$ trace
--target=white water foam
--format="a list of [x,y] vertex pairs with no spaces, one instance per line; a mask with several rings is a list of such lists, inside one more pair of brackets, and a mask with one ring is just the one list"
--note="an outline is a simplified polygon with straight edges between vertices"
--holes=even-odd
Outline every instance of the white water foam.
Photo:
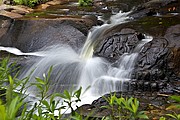
[[[123,90],[123,82],[131,79],[131,75],[134,68],[134,65],[139,52],[144,44],[152,39],[151,37],[147,37],[138,44],[133,53],[129,54],[130,53],[124,53],[119,60],[118,67],[113,67],[109,62],[102,58],[98,57],[93,57],[94,46],[97,44],[98,38],[100,38],[106,30],[118,24],[124,23],[130,17],[126,16],[130,13],[119,13],[111,17],[111,24],[105,24],[101,26],[97,26],[92,29],[89,33],[87,40],[80,54],[74,51],[70,46],[66,45],[59,45],[53,46],[49,49],[42,51],[30,53],[24,53],[19,50],[15,48],[5,47],[0,47],[0,50],[4,50],[11,53],[18,55],[29,55],[42,56],[34,59],[34,64],[25,66],[19,78],[21,79],[27,76],[34,70],[31,76],[30,81],[31,82],[35,81],[35,77],[42,77],[43,74],[47,72],[50,66],[53,66],[53,71],[51,76],[50,81],[51,86],[50,93],[57,92],[62,92],[66,89],[72,89],[72,87],[76,87],[75,91],[81,86],[84,92],[90,85],[90,88],[83,94],[81,98],[81,102],[79,105],[92,103],[91,102],[95,99],[104,94],[111,92]],[[33,96],[36,96],[37,92],[36,88],[32,88],[27,91]]]

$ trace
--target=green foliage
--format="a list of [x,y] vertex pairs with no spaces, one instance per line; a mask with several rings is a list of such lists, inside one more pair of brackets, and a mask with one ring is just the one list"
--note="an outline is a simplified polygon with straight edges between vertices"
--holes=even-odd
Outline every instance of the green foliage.
[[[173,95],[169,97],[171,98],[170,99],[175,101],[175,104],[174,104],[169,107],[173,106],[174,108],[174,105],[176,109],[180,109],[180,96],[174,95]],[[171,111],[174,113],[168,114],[165,115],[175,120],[180,120],[180,112],[179,114],[174,111]]]
[[[50,82],[50,77],[53,67],[50,68],[47,74],[43,74],[43,78],[35,77],[36,81],[29,86],[27,86],[27,82],[29,81],[30,75],[25,78],[21,80],[17,80],[18,71],[12,78],[11,73],[17,71],[17,68],[15,67],[15,63],[9,65],[9,58],[5,58],[0,61],[0,91],[5,91],[0,94],[1,99],[5,97],[6,99],[0,100],[0,120],[55,120],[59,120],[63,119],[63,115],[62,110],[67,109],[71,109],[71,116],[65,119],[82,120],[88,120],[90,115],[86,117],[86,118],[74,111],[77,109],[72,107],[76,104],[81,101],[80,97],[82,93],[82,89],[81,87],[74,92],[65,90],[63,93],[57,93],[49,94],[50,85],[49,80]],[[101,120],[131,120],[144,119],[148,119],[148,117],[144,111],[139,111],[139,101],[135,98],[128,98],[118,97],[114,94],[107,98],[105,98],[109,104],[109,105],[101,107],[111,111],[111,116],[104,116]],[[29,103],[26,102],[25,99],[28,95],[26,95],[27,89],[32,86],[36,86],[38,92],[37,96],[37,101],[29,107]],[[165,115],[158,120],[161,120],[171,119],[176,120],[180,120],[180,114],[173,111],[170,113]],[[174,101],[173,107],[179,108],[180,104],[180,96],[176,96],[174,95],[169,98]],[[63,100],[66,105],[60,104]],[[59,114],[55,114],[55,112],[58,113]]]
[[173,96],[170,96],[170,99],[175,101],[176,102],[175,106],[179,109],[180,109],[180,96],[175,95],[171,95]]
[[92,5],[92,2],[94,1],[90,0],[79,0],[78,2],[80,7],[81,6],[88,6]]
[[[169,99],[174,101],[174,103],[170,103],[172,104],[168,107],[166,108],[173,108],[179,110],[180,110],[180,96],[176,95],[173,95],[169,97]],[[164,120],[169,119],[172,120],[170,119],[176,120],[180,120],[180,113],[176,113],[176,112],[172,110],[171,113],[165,114],[164,116],[160,117],[160,119],[158,120]]]
[[160,117],[159,120],[166,120],[166,118],[164,117]]
[[115,119],[123,120],[127,120],[131,119],[129,120],[142,119],[148,119],[148,116],[143,112],[145,111],[138,111],[139,107],[139,100],[138,102],[137,98],[132,98],[132,97],[128,99],[129,98],[125,98],[121,97],[120,98],[116,97],[116,95],[114,94],[107,98],[104,98],[108,101],[109,105],[110,106],[103,106],[103,108],[107,108],[111,110],[112,112],[111,116],[105,118],[103,119],[108,119],[117,120]]
[[78,90],[73,93],[72,92],[68,92],[66,89],[63,94],[60,94],[61,98],[63,98],[65,103],[67,103],[68,106],[71,110],[72,115],[75,115],[75,112],[73,108],[73,104],[76,103],[80,102],[81,101],[80,98],[81,93],[82,89],[82,88],[81,86]]
[[172,114],[166,114],[166,116],[170,116],[169,117],[174,119],[175,120],[180,120],[180,114],[176,114],[175,112]]
[[21,5],[25,5],[30,7],[34,7],[34,6],[39,4],[42,3],[49,1],[47,0],[13,0],[15,4]]
[[18,113],[18,110],[20,110],[20,108],[23,104],[23,101],[22,103],[20,99],[18,96],[16,97],[10,101],[10,104],[2,104],[2,102],[0,102],[0,117],[1,115],[0,120],[14,120],[16,117]]
[[[51,72],[52,72],[53,67],[50,67],[50,68],[47,74],[43,74],[43,78],[42,79],[38,77],[35,78],[36,81],[28,86],[27,87],[27,83],[30,77],[30,75],[25,78],[21,80],[18,80],[16,75],[13,77],[10,75],[11,71],[15,71],[11,68],[15,64],[9,65],[9,58],[4,58],[0,63],[0,87],[3,91],[5,88],[6,92],[2,95],[6,98],[6,102],[4,104],[1,100],[0,103],[0,120],[12,120],[16,119],[21,120],[54,120],[61,119],[63,115],[62,111],[63,109],[67,109],[64,105],[60,105],[60,101],[64,98],[64,101],[72,111],[72,116],[77,116],[73,108],[73,104],[74,104],[80,101],[80,97],[82,88],[79,89],[74,92],[70,92],[66,90],[65,90],[63,94],[57,93],[49,94],[50,84],[49,84]],[[28,88],[32,86],[36,87],[38,92],[37,95],[38,100],[29,108],[29,104],[24,102],[25,98],[29,95],[25,95]]]
[[4,58],[4,59],[0,61],[0,87],[2,87],[4,83],[8,81],[8,77],[10,74],[10,70],[8,65],[9,61],[9,58]]

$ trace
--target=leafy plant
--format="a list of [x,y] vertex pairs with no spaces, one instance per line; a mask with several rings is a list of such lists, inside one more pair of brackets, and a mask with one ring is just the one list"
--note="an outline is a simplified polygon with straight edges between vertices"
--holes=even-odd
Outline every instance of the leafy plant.
[[[174,108],[174,107],[179,110],[180,108],[180,96],[174,95],[173,95],[169,97],[171,101],[172,100],[176,103],[174,103],[167,108],[172,108],[170,107]],[[165,115],[171,118],[176,120],[180,120],[180,114],[179,114],[174,111],[171,111],[173,112]]]
[[81,93],[82,89],[82,87],[81,87],[73,93],[71,92],[66,91],[68,90],[64,90],[64,93],[60,95],[61,97],[62,99],[63,97],[65,104],[66,102],[68,106],[71,110],[72,115],[75,115],[75,112],[73,108],[73,104],[76,103],[80,102],[81,101],[80,98]]
[[112,112],[111,116],[109,118],[113,119],[113,120],[117,119],[122,120],[127,120],[132,119],[130,120],[141,119],[148,119],[148,116],[143,112],[145,111],[138,111],[139,107],[139,100],[138,102],[137,98],[127,98],[119,97],[121,98],[116,97],[116,95],[114,94],[107,98],[104,98],[108,101],[109,105],[110,106],[104,106],[102,107],[107,108],[111,110]]
[[13,99],[12,100],[10,103],[11,104],[2,104],[2,102],[0,102],[0,117],[1,115],[0,120],[13,120],[17,117],[18,113],[18,109],[19,111],[21,107],[22,107],[23,103],[20,99],[20,97],[16,96],[18,97],[16,97]]
[[44,3],[48,1],[49,0],[13,0],[13,1],[15,4],[24,5],[31,7],[33,7],[41,3]]
[[78,2],[79,6],[88,6],[92,5],[93,1],[91,0],[79,0]]
[[[11,71],[13,71],[13,69],[8,67],[12,66],[11,67],[15,64],[8,65],[9,59],[10,58],[4,58],[0,63],[0,89],[4,91],[4,93],[0,95],[1,97],[2,98],[7,98],[2,100],[4,100],[5,101],[0,100],[0,120],[12,120],[16,118],[19,113],[20,110],[24,103],[23,104],[23,100],[24,98],[19,95],[21,94],[16,93],[15,90],[17,90],[17,87],[20,86],[19,82],[15,81],[17,80],[15,79],[17,74],[13,77],[11,77],[10,72]],[[23,83],[23,81],[20,82]],[[21,85],[23,86],[22,83]]]
[[175,101],[176,103],[175,104],[176,108],[179,108],[180,110],[180,96],[175,95],[171,95],[173,96],[170,96],[170,99]]
[[[19,80],[18,81],[16,73],[14,77],[13,78],[10,74],[12,70],[11,65],[9,65],[9,58],[6,58],[1,61],[0,62],[0,88],[6,92],[1,94],[0,95],[6,98],[6,101],[0,101],[0,120],[11,120],[15,119],[24,120],[22,119],[29,120],[33,119],[36,120],[53,120],[60,119],[63,115],[61,112],[62,109],[65,109],[65,106],[60,106],[59,104],[62,99],[62,97],[67,104],[68,102],[68,106],[72,109],[72,103],[80,101],[81,88],[76,91],[71,93],[66,90],[64,91],[64,95],[58,93],[48,94],[50,86],[49,81],[51,72],[52,72],[53,67],[50,67],[50,68],[47,74],[43,74],[43,79],[36,77],[36,82],[33,83],[28,86],[27,85],[28,80],[29,82],[30,75],[25,78],[21,80]],[[38,92],[37,96],[38,100],[29,108],[29,103],[28,103],[24,101],[25,99],[28,95],[26,95],[27,88],[32,87],[30,86],[34,86],[36,87]],[[54,114],[57,110],[58,114]]]
[[166,118],[164,117],[160,117],[159,120],[166,120]]
[[[9,58],[5,58],[0,61],[0,98],[3,100],[0,100],[0,120],[15,120],[13,119],[22,120],[58,120],[63,119],[63,115],[62,110],[69,109],[71,110],[71,116],[64,119],[84,120],[88,120],[90,116],[84,117],[76,112],[75,109],[78,107],[74,105],[81,101],[80,97],[82,93],[82,89],[81,87],[75,91],[70,91],[66,90],[62,93],[55,93],[49,94],[50,84],[50,77],[53,67],[50,68],[47,74],[43,74],[43,78],[36,77],[36,82],[29,85],[26,85],[30,78],[30,75],[23,79],[18,81],[17,77],[18,73],[14,63],[9,65]],[[148,117],[144,111],[140,111],[139,108],[140,102],[135,98],[131,97],[129,98],[117,97],[116,94],[111,94],[110,97],[104,98],[109,104],[101,108],[109,109],[112,113],[108,116],[104,116],[101,120],[129,120],[144,119],[148,119]],[[37,90],[37,101],[30,106],[28,102],[24,99],[29,96],[26,93],[27,89],[32,86],[35,86]],[[176,111],[171,110],[170,113],[164,114],[164,116],[160,117],[159,120],[163,120],[170,119],[180,120],[180,114]],[[171,101],[174,101],[170,107],[179,109],[180,104],[180,96],[174,95],[170,97]],[[61,104],[62,100],[67,105]],[[12,72],[15,73],[13,76],[11,74]]]
[[168,116],[176,120],[180,120],[180,114],[176,114],[175,112],[172,114],[166,114],[166,116]]

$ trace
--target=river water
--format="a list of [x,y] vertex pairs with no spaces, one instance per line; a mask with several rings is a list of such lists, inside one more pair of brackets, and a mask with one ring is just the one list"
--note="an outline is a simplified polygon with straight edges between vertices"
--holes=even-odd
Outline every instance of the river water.
[[[44,73],[48,73],[47,72],[52,65],[53,69],[50,79],[50,88],[49,93],[58,92],[62,93],[65,89],[70,90],[76,90],[81,86],[84,93],[81,97],[81,101],[80,105],[85,104],[89,104],[95,99],[107,93],[117,91],[123,91],[123,82],[131,80],[131,75],[134,69],[135,62],[138,55],[144,44],[152,40],[152,37],[148,36],[141,40],[132,53],[125,53],[119,58],[118,63],[118,67],[113,67],[111,63],[109,63],[105,58],[93,56],[94,49],[99,42],[99,38],[102,36],[105,31],[116,25],[127,22],[131,19],[127,15],[131,12],[124,13],[120,12],[117,14],[112,16],[109,20],[110,24],[105,23],[104,25],[100,26],[95,26],[90,30],[83,48],[80,48],[79,52],[75,52],[70,46],[62,44],[49,47],[44,50],[36,52],[26,53],[22,52],[16,48],[6,47],[0,46],[0,50],[5,51],[12,53],[16,55],[20,55],[37,56],[30,59],[33,59],[33,63],[25,65],[22,69],[19,79],[22,79],[26,77],[31,74],[30,78],[29,83],[35,82],[35,77],[39,77],[42,78]],[[38,92],[35,87],[30,87],[27,92],[32,96],[36,96]],[[85,89],[90,88],[87,90]]]

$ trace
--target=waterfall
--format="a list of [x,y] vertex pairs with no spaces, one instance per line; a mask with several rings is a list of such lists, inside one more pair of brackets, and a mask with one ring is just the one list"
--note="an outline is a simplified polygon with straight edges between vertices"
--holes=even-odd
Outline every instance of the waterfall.
[[106,22],[108,21],[105,21],[105,24],[101,25],[103,26],[95,26],[90,30],[85,43],[81,51],[80,56],[81,58],[86,59],[91,58],[93,54],[93,49],[98,43],[99,42],[98,39],[99,38],[103,35],[105,31],[113,27],[113,26],[127,22],[128,22],[128,21],[130,18],[128,16],[129,13],[130,15],[131,11],[130,12],[122,13],[121,10],[118,14],[111,16],[110,21],[111,24],[107,24]]
[[[27,65],[23,67],[22,71],[23,71],[19,77],[21,79],[31,74],[30,82],[34,82],[36,77],[41,77],[42,79],[43,74],[47,72],[51,65],[53,69],[50,79],[50,83],[51,87],[49,92],[61,92],[66,89],[71,89],[74,87],[78,89],[80,86],[85,90],[90,87],[85,93],[82,97],[82,104],[89,103],[98,97],[106,93],[117,91],[123,91],[123,85],[124,81],[128,81],[131,79],[131,75],[133,71],[135,62],[138,55],[144,44],[151,40],[152,38],[148,36],[139,43],[136,47],[132,53],[124,53],[118,61],[118,67],[114,67],[108,61],[101,57],[94,57],[93,54],[94,48],[99,42],[99,38],[102,37],[103,33],[110,28],[114,26],[125,22],[129,19],[128,14],[130,13],[121,13],[121,12],[115,15],[110,18],[110,24],[105,23],[104,25],[100,26],[93,27],[89,33],[86,42],[83,47],[80,53],[75,52],[70,46],[66,45],[56,45],[46,49],[46,50],[36,52],[28,53],[24,53],[19,50],[15,48],[5,47],[0,47],[0,50],[4,50],[17,55],[29,55],[38,56],[40,57],[33,58],[32,63]],[[36,88],[32,88],[28,89],[29,94],[36,96],[37,92]]]

